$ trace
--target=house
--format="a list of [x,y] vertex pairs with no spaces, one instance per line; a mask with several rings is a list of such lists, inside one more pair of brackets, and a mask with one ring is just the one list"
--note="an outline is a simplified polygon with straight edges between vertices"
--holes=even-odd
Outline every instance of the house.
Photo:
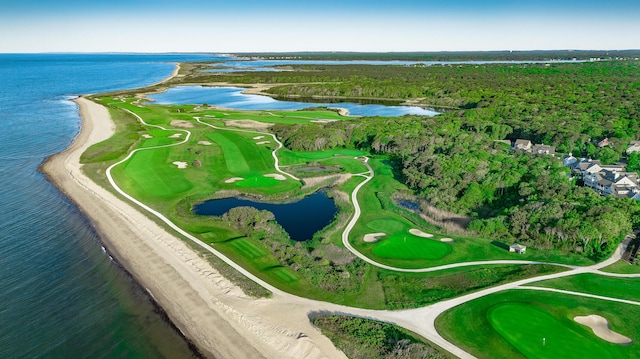
[[606,169],[602,169],[601,171],[593,173],[583,172],[583,177],[584,185],[593,189],[602,195],[606,196],[611,195],[617,198],[627,197],[629,193],[638,187],[638,174],[634,172],[628,172]]
[[535,154],[555,155],[555,147],[542,144],[537,144],[533,146],[532,152]]
[[632,141],[626,151],[626,154],[637,152],[635,153],[640,152],[640,141],[635,140],[637,141]]
[[526,246],[518,244],[512,244],[509,248],[509,252],[514,252],[520,254],[525,254],[526,252]]
[[573,156],[572,157],[572,153],[569,153],[567,156],[563,157],[563,166],[567,167],[571,167],[576,163],[579,161]]
[[530,140],[518,139],[516,139],[515,143],[514,141],[513,149],[516,150],[530,151],[532,147],[532,144]]
[[597,143],[597,145],[600,149],[601,148],[608,146],[612,146],[613,145],[609,142],[608,138],[605,138]]

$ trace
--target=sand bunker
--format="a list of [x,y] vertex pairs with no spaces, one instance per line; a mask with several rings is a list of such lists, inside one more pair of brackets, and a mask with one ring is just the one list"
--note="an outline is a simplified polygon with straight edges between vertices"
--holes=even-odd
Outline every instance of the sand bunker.
[[264,177],[270,177],[280,181],[282,181],[286,180],[286,177],[280,174],[265,174]]
[[574,317],[574,320],[579,323],[589,327],[592,329],[595,335],[602,339],[615,344],[631,344],[632,340],[629,338],[611,330],[607,319],[601,316],[597,315],[589,315],[587,316],[578,316]]
[[191,122],[183,120],[172,120],[170,123],[171,126],[185,128],[192,128],[195,126]]
[[233,183],[239,181],[244,180],[244,178],[238,177],[232,177],[234,178],[230,178],[224,181],[226,183]]
[[262,142],[258,142],[255,144],[260,145],[267,144],[271,142],[269,141],[260,141]]
[[409,232],[410,233],[413,235],[425,238],[432,238],[433,236],[432,234],[426,233],[418,229],[417,229],[413,228],[415,229],[410,229]]
[[179,168],[177,169],[183,169],[187,168],[188,165],[187,162],[179,161],[175,161],[171,163],[175,165]]
[[349,110],[344,108],[331,108],[329,109],[333,109],[337,111],[339,115],[344,116],[348,116],[349,114]]
[[176,133],[174,134],[167,137],[169,138],[180,138],[182,135],[182,133]]
[[316,119],[318,120],[310,120],[310,122],[315,123],[327,123],[334,122],[337,120],[320,119]]
[[376,242],[381,238],[387,235],[386,234],[386,233],[379,232],[381,233],[376,233],[366,234],[363,238],[364,242],[371,243]]
[[441,238],[440,241],[443,242],[448,242],[446,243],[454,242],[454,239],[452,238],[448,238],[449,237],[445,238]]
[[141,136],[147,139],[153,138],[153,136],[148,134],[144,134]]
[[257,136],[252,138],[255,140],[258,140],[264,138],[264,136]]
[[212,143],[208,141],[199,141],[198,144],[203,145],[212,145]]
[[228,120],[224,122],[226,126],[232,126],[241,128],[254,129],[266,129],[272,126],[274,124],[268,123],[264,123],[252,120]]

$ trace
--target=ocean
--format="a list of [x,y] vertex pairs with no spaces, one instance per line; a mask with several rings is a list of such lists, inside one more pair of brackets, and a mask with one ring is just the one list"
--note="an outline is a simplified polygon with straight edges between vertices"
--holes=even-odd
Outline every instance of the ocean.
[[171,323],[140,286],[105,251],[98,236],[84,215],[38,171],[38,166],[49,156],[65,149],[79,132],[80,120],[76,106],[68,100],[75,95],[141,87],[160,81],[171,73],[175,62],[223,59],[212,55],[198,54],[0,54],[0,358],[68,358],[79,357],[102,358],[181,358],[198,357],[198,353]]

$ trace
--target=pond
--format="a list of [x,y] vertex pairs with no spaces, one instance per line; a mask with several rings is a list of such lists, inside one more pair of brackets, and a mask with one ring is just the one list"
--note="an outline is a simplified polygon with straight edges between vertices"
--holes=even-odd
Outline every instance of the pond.
[[314,102],[280,101],[267,96],[248,94],[241,93],[246,89],[235,87],[176,86],[161,93],[147,95],[155,104],[207,104],[235,110],[298,110],[313,107],[346,108],[351,116],[401,116],[409,114],[416,115],[433,116],[439,113],[435,111],[415,106],[387,106],[379,104],[362,104],[350,102],[328,103]]
[[235,198],[231,198],[210,200],[197,204],[193,208],[193,212],[198,215],[220,216],[227,212],[234,207],[247,206],[253,207],[259,210],[267,210],[273,213],[277,222],[280,224],[293,240],[300,241],[305,241],[311,239],[315,233],[322,229],[331,223],[338,211],[333,200],[328,197],[324,191],[319,191],[296,202],[284,203],[271,203],[259,202],[247,199]]

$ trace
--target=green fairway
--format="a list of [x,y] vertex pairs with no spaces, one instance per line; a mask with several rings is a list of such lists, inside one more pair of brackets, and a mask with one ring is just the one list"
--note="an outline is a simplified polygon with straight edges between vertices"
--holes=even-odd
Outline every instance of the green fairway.
[[569,322],[564,323],[541,308],[520,303],[507,303],[496,306],[489,311],[489,321],[495,330],[523,354],[529,358],[545,358],[554,359],[560,356],[567,359],[572,358],[578,359],[589,358],[615,358],[606,348],[587,336],[583,329],[577,332],[579,324]]
[[422,259],[431,260],[443,258],[451,251],[451,245],[434,240],[415,236],[406,232],[401,232],[390,235],[381,240],[373,249],[373,253],[381,257],[386,258],[403,259],[407,260]]
[[258,187],[275,186],[283,182],[270,177],[260,176],[253,176],[240,181],[234,183],[238,187]]
[[585,273],[568,277],[560,278],[534,283],[531,285],[536,286],[561,289],[623,299],[635,301],[640,301],[640,278],[623,278],[611,277],[589,273]]
[[[640,307],[633,305],[577,296],[523,289],[500,292],[474,300],[448,310],[436,319],[436,327],[445,338],[478,358],[573,358],[582,359],[623,358],[635,358],[640,351],[640,322],[631,319],[640,315]],[[583,316],[593,314],[600,315],[610,322],[611,330],[631,338],[634,342],[629,345],[619,345],[608,342],[596,336],[590,328],[574,321],[574,316]]]
[[123,179],[129,189],[147,196],[172,197],[189,190],[194,186],[184,177],[185,171],[179,169],[169,161],[169,155],[172,148],[161,148],[157,149],[136,152],[130,160],[123,165],[116,168],[116,173],[123,175]]

